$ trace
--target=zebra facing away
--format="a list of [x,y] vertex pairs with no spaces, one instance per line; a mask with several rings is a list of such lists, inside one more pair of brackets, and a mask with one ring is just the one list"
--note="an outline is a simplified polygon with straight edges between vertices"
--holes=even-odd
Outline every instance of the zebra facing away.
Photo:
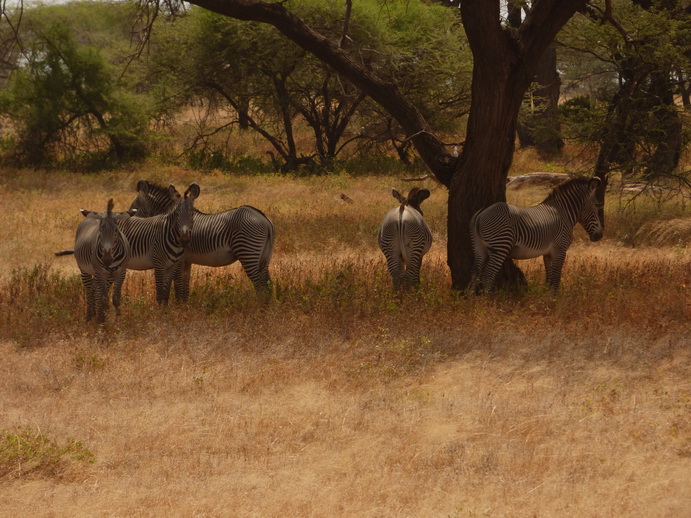
[[388,269],[392,277],[394,290],[408,289],[419,285],[419,276],[422,258],[430,249],[432,242],[431,232],[424,219],[420,204],[430,196],[430,191],[426,189],[413,188],[406,198],[395,189],[392,190],[392,196],[400,202],[400,206],[390,210],[386,214],[379,231],[378,240],[379,246],[386,258]]
[[[120,222],[120,227],[130,243],[131,253],[128,269],[137,270],[145,270],[154,269],[157,303],[168,304],[171,284],[174,279],[179,283],[182,277],[182,257],[194,234],[193,227],[194,200],[199,196],[200,188],[196,183],[192,183],[182,196],[177,195],[168,213],[149,217],[134,217]],[[171,184],[168,189],[171,194],[177,192]],[[132,206],[130,210],[137,210]]]
[[[250,206],[242,206],[224,212],[207,214],[195,209],[194,216],[194,232],[184,254],[181,283],[175,282],[176,298],[181,301],[186,301],[189,295],[191,264],[216,267],[225,266],[239,261],[261,300],[266,301],[271,296],[269,267],[274,243],[274,225],[260,210]],[[141,179],[137,184],[138,195],[130,207],[138,210],[137,215],[144,216],[167,213],[180,195],[174,189],[170,190]]]
[[[91,320],[95,316],[99,323],[104,322],[108,303],[108,293],[110,286],[114,284],[112,301],[117,314],[120,311],[121,290],[130,256],[130,247],[127,239],[117,224],[127,219],[137,211],[131,210],[121,213],[113,213],[113,200],[109,199],[105,213],[98,213],[80,209],[85,218],[78,225],[76,235],[74,253],[86,294],[86,321]],[[73,251],[66,251],[58,254],[63,256]]]
[[506,258],[525,259],[543,256],[546,272],[546,282],[555,292],[559,289],[561,274],[567,251],[572,241],[574,227],[578,222],[584,227],[592,241],[601,240],[603,229],[597,210],[603,206],[595,201],[595,192],[600,182],[598,178],[574,178],[556,186],[543,202],[533,207],[520,207],[501,202],[492,205],[475,213],[471,220],[470,227],[474,256],[474,260],[469,288],[477,293],[484,289],[491,290],[494,286],[497,274]]

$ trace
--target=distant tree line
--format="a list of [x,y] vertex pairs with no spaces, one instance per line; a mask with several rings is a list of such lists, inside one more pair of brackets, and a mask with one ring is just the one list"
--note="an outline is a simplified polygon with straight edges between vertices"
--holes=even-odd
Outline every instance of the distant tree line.
[[[157,156],[203,168],[233,168],[238,158],[232,139],[240,132],[253,131],[266,142],[267,156],[251,157],[281,171],[327,171],[341,158],[363,155],[390,156],[409,166],[418,160],[412,138],[393,115],[344,76],[267,25],[223,16],[194,6],[165,13],[150,24],[138,2],[74,2],[64,5],[28,7],[7,16],[1,27],[0,157],[6,163],[38,167],[106,167]],[[683,3],[672,0],[614,0],[590,3],[568,22],[543,56],[522,106],[516,130],[520,145],[536,147],[544,158],[557,157],[565,142],[598,147],[593,171],[604,179],[613,171],[648,179],[682,175],[678,168],[681,155],[688,144],[691,82],[691,12]],[[326,34],[380,76],[392,79],[403,94],[422,111],[426,122],[450,149],[463,149],[462,133],[470,109],[473,57],[458,9],[452,14],[445,2],[401,1],[339,2],[291,1],[292,10],[322,34]],[[518,30],[532,3],[508,1],[502,24]],[[350,8],[344,27],[344,5]]]

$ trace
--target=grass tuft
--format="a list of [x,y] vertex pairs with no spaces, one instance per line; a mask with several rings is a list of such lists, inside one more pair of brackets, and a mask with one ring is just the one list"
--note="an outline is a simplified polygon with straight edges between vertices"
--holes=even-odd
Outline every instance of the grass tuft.
[[53,477],[60,477],[73,463],[80,463],[93,464],[96,460],[95,455],[79,441],[69,438],[62,444],[39,431],[28,428],[13,430],[0,430],[0,478]]

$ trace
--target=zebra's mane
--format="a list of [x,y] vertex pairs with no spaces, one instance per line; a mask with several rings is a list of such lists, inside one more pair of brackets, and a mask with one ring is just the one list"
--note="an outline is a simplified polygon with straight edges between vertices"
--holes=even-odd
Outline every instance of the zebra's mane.
[[175,201],[170,194],[168,187],[158,183],[154,182],[147,182],[149,187],[149,191],[147,196],[154,198],[158,200],[166,200]]
[[581,185],[582,186],[587,188],[590,179],[586,177],[578,177],[569,179],[560,184],[553,188],[549,195],[545,198],[544,202],[556,199],[566,192],[574,190],[580,190]]

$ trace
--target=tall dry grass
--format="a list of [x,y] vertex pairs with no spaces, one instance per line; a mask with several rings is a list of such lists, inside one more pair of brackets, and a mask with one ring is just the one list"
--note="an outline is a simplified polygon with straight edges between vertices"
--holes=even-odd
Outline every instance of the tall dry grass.
[[[580,229],[565,266],[562,292],[555,298],[544,287],[541,261],[521,262],[531,285],[525,294],[465,298],[450,291],[445,258],[445,192],[434,189],[424,211],[437,241],[424,262],[420,292],[403,296],[394,294],[374,237],[384,211],[395,204],[388,191],[403,184],[392,177],[229,177],[158,168],[92,176],[5,172],[0,181],[0,197],[10,224],[0,226],[0,347],[3,360],[0,369],[0,514],[50,516],[683,516],[691,505],[690,260],[687,243],[672,242],[661,248],[626,245],[630,214],[608,208],[608,236],[600,243],[590,244]],[[134,184],[141,176],[182,185],[198,180],[203,191],[196,205],[209,212],[248,203],[263,209],[276,223],[277,239],[272,269],[276,299],[261,307],[239,266],[195,270],[190,304],[155,307],[151,272],[128,272],[122,315],[99,327],[83,323],[84,301],[73,258],[52,258],[52,252],[72,245],[80,207],[100,209],[111,195],[119,208],[130,204]],[[656,212],[637,201],[647,224],[688,219],[684,206]],[[540,191],[509,195],[542,198]],[[341,192],[355,201],[344,204]]]

